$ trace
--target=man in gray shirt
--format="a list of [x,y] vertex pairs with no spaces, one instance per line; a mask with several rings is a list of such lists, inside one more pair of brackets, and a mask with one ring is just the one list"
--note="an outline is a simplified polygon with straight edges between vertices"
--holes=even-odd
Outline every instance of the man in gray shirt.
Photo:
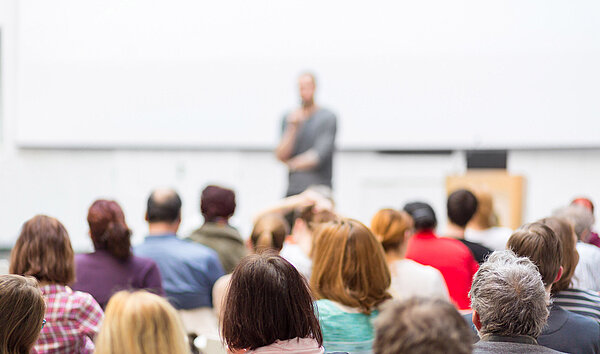
[[301,102],[301,107],[293,111],[285,116],[282,123],[283,133],[281,140],[275,151],[277,158],[288,166],[289,172],[289,180],[287,192],[287,196],[298,194],[302,192],[311,185],[321,185],[332,186],[332,177],[333,157],[337,124],[335,115],[330,111],[316,105],[314,101],[314,94],[316,86],[314,75],[305,73],[299,76],[299,87]]

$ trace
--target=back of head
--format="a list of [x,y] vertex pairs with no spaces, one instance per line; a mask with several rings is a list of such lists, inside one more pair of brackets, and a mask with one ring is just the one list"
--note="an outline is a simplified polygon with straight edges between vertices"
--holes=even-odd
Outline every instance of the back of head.
[[473,193],[465,189],[459,189],[450,194],[447,201],[447,214],[450,221],[457,226],[464,228],[476,212],[478,205],[477,199]]
[[180,220],[182,203],[180,197],[174,190],[168,189],[159,189],[152,192],[148,199],[147,203],[146,220],[150,223],[174,223]]
[[477,208],[469,223],[469,226],[484,230],[496,225],[497,221],[494,215],[493,200],[492,194],[487,191],[483,190],[476,190],[474,194],[475,194],[477,201]]
[[266,214],[258,219],[255,223],[250,238],[250,240],[253,250],[258,253],[269,249],[278,252],[282,249],[286,236],[289,235],[290,228],[285,218],[278,214]]
[[373,217],[371,221],[371,229],[372,231],[381,243],[386,252],[399,249],[401,245],[405,243],[407,233],[411,231],[413,227],[413,221],[411,216],[405,211],[399,211],[392,209],[381,209]]
[[215,222],[221,220],[227,220],[234,214],[236,206],[235,194],[233,190],[213,185],[208,185],[202,192],[200,206],[201,212],[204,217],[206,222]]
[[167,353],[182,354],[190,352],[186,343],[185,332],[176,311],[165,299],[145,291],[138,291],[131,293],[124,290],[115,294],[109,301],[101,328],[96,341],[96,354],[115,354],[119,353],[138,354],[158,354]]
[[592,212],[586,207],[582,205],[578,204],[573,204],[568,206],[561,208],[557,210],[553,213],[553,216],[565,219],[566,220],[571,223],[577,235],[580,240],[585,240],[588,235],[589,234],[594,223],[594,217]]
[[0,275],[0,353],[12,354],[29,353],[36,342],[42,327],[45,310],[45,302],[42,294],[35,279],[31,277],[26,277],[15,275]]
[[24,223],[19,236],[11,252],[10,273],[33,276],[39,281],[43,281],[51,283],[66,285],[75,280],[74,254],[68,234],[65,228],[57,219],[43,215],[38,215]]
[[222,323],[222,336],[230,349],[236,350],[249,349],[254,349],[271,344],[278,340],[286,340],[296,338],[313,338],[322,346],[322,336],[309,288],[304,278],[291,264],[281,257],[273,253],[262,253],[248,256],[241,261],[233,272],[225,302],[226,309]]
[[576,248],[577,237],[570,223],[563,219],[556,217],[550,217],[539,220],[539,222],[551,228],[554,232],[561,240],[562,252],[561,251],[562,259],[563,273],[561,277],[552,287],[552,294],[569,288],[574,273],[579,260],[579,255]]
[[387,305],[375,321],[375,332],[374,353],[379,354],[438,354],[449,353],[464,354],[471,353],[472,347],[471,332],[465,321],[451,303],[440,299],[424,298],[411,298],[401,302],[393,302]]
[[547,226],[538,222],[527,224],[522,226],[512,234],[507,243],[507,249],[511,250],[520,257],[527,257],[537,266],[542,277],[543,282],[547,286],[553,284],[559,272],[562,262],[562,245],[559,237]]
[[581,205],[589,209],[592,213],[593,215],[594,211],[594,205],[592,201],[588,198],[582,197],[577,197],[579,198],[575,198],[571,203],[573,205]]
[[519,257],[510,251],[496,251],[482,264],[474,277],[470,293],[472,309],[477,312],[481,324],[480,335],[490,334],[513,337],[520,335],[527,335],[536,338],[541,334],[549,314],[548,307],[548,296],[546,292],[539,272],[534,264],[526,257]]
[[97,200],[89,208],[87,219],[90,229],[90,235],[96,250],[106,250],[115,257],[122,260],[129,258],[131,254],[131,244],[130,240],[131,232],[126,224],[124,214],[121,208],[115,201],[101,200]]
[[369,313],[377,306],[391,297],[387,291],[391,282],[390,272],[387,265],[383,248],[368,228],[358,221],[344,218],[323,224],[316,230],[313,252],[313,268],[311,278],[311,286],[317,298],[333,300],[347,306],[359,309],[364,313]]
[[408,203],[404,206],[404,211],[408,213],[413,218],[416,231],[423,230],[434,229],[437,225],[437,221],[435,213],[433,209],[429,204],[422,202],[414,202]]

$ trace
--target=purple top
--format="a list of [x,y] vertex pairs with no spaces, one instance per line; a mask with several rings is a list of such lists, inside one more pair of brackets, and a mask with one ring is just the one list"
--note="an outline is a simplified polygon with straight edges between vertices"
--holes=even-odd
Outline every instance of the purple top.
[[79,254],[75,256],[76,282],[70,287],[74,290],[86,292],[92,295],[104,310],[111,296],[118,291],[125,290],[146,289],[159,295],[164,296],[159,269],[153,260],[132,255],[130,258],[124,261],[120,261],[105,250],[99,250],[88,254]]

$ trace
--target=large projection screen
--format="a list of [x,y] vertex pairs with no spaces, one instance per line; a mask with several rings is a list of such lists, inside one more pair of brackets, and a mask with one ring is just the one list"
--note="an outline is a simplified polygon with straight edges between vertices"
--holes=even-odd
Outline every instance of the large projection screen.
[[281,115],[298,104],[296,78],[304,69],[316,73],[318,81],[318,102],[339,116],[338,144],[339,148],[376,150],[600,147],[600,2],[596,0],[505,0],[501,1],[459,0],[344,1],[242,0],[210,1],[186,0],[115,0],[93,1],[69,0],[18,0],[17,100],[17,143],[23,147],[110,148],[176,147],[255,149],[271,148],[279,141]]

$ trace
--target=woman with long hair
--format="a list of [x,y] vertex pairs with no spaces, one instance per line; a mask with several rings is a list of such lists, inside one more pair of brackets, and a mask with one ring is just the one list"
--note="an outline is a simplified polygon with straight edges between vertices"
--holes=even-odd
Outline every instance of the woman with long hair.
[[264,353],[278,353],[287,352],[292,353],[313,354],[324,353],[321,331],[308,285],[304,277],[287,261],[275,253],[268,251],[262,254],[251,255],[244,258],[234,270],[226,297],[222,323],[222,337],[231,352]]
[[99,328],[103,315],[102,309],[90,294],[73,290],[67,285],[73,282],[75,278],[74,254],[67,231],[57,219],[43,215],[37,215],[25,223],[11,253],[10,273],[35,277],[40,284],[47,306],[45,316],[47,322],[42,330],[35,348],[38,353],[92,353],[94,349],[93,340]]
[[26,354],[30,353],[39,336],[41,330],[44,324],[45,302],[36,280],[32,277],[25,277],[17,275],[0,275],[0,353],[7,354]]
[[372,321],[377,314],[379,306],[392,296],[387,292],[391,282],[390,272],[385,259],[383,248],[369,229],[358,221],[346,218],[322,224],[316,231],[313,252],[313,270],[310,283],[314,294],[317,299],[318,315],[323,334],[324,346],[327,351],[336,351],[358,353],[371,353],[374,339]]
[[186,342],[186,335],[176,310],[164,299],[154,294],[141,290],[134,292],[120,291],[111,298],[107,306],[106,315],[96,342],[96,354],[118,354],[122,353],[135,354],[189,354],[189,348]]
[[164,295],[159,269],[153,260],[135,256],[131,253],[131,244],[130,240],[131,232],[126,224],[124,214],[121,208],[115,201],[103,200],[96,200],[89,208],[87,219],[90,230],[90,235],[95,249],[93,253],[76,255],[75,259],[76,271],[76,280],[72,287],[73,289],[90,293],[104,309],[113,293],[121,290],[145,289],[160,295]]

